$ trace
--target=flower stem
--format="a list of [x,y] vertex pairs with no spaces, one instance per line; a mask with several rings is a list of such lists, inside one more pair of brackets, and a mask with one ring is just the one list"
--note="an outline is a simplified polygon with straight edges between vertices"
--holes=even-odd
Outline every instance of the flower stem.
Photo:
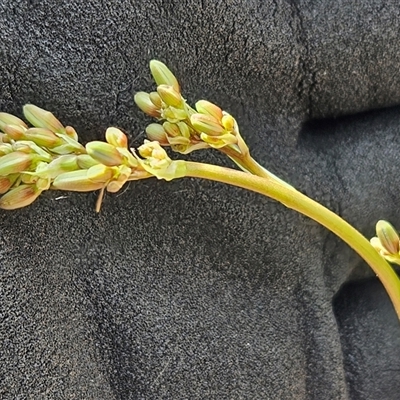
[[278,201],[287,207],[295,210],[309,217],[329,229],[344,241],[358,253],[370,266],[381,281],[387,292],[393,304],[398,317],[400,320],[400,279],[390,265],[377,252],[365,237],[348,223],[340,217],[320,204],[304,195],[289,185],[285,184],[279,179],[274,179],[273,176],[268,176],[267,179],[258,176],[213,165],[191,162],[187,162],[186,177],[202,178],[220,182],[236,186],[262,194]]

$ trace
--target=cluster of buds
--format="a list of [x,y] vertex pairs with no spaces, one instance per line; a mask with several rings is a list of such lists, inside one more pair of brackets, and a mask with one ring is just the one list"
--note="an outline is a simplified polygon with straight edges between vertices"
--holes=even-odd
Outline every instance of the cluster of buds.
[[370,241],[372,245],[383,258],[392,263],[400,264],[400,238],[398,233],[390,223],[386,221],[381,220],[376,223],[376,232],[377,236],[372,238]]
[[[0,113],[0,195],[0,208],[11,210],[30,205],[44,190],[53,189],[84,192],[101,189],[101,195],[106,191],[116,193],[129,180],[143,179],[151,176],[141,165],[137,158],[128,149],[128,140],[125,134],[117,128],[108,128],[106,132],[106,142],[93,141],[83,146],[78,142],[78,136],[75,130],[70,126],[64,127],[58,119],[51,113],[33,105],[25,105],[23,111],[25,117],[33,127],[29,127],[25,122],[11,114]],[[97,206],[98,211],[101,203],[101,198]]]
[[154,59],[150,63],[150,70],[157,85],[157,91],[149,93],[140,92],[135,95],[134,99],[139,108],[148,115],[158,119],[160,123],[152,123],[146,129],[147,138],[157,141],[164,146],[170,146],[175,151],[183,154],[187,154],[195,150],[211,147],[219,149],[230,147],[239,153],[248,150],[240,136],[238,126],[234,118],[216,105],[206,100],[201,100],[197,102],[194,109],[187,104],[181,93],[179,84],[176,78],[166,65]]

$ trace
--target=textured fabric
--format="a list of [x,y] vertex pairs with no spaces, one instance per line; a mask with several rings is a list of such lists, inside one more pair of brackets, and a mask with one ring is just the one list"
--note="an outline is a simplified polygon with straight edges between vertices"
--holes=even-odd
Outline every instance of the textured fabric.
[[[95,194],[48,192],[28,208],[12,212],[1,211],[0,252],[0,395],[2,399],[259,399],[399,399],[400,335],[399,322],[385,293],[368,268],[353,251],[319,225],[259,195],[208,181],[184,179],[168,183],[152,180],[135,183],[117,195],[107,195],[100,215],[94,213]],[[235,116],[254,156],[267,168],[353,223],[366,237],[372,237],[376,220],[385,218],[400,227],[398,212],[400,107],[386,108],[400,103],[400,7],[398,1],[171,1],[4,1],[0,1],[0,110],[21,115],[22,104],[31,103],[50,110],[64,123],[74,125],[83,141],[102,139],[106,126],[117,126],[126,131],[132,144],[141,142],[148,119],[132,104],[135,91],[153,89],[147,63],[152,57],[165,61],[181,80],[184,94],[191,102],[204,97],[219,104]],[[213,151],[192,154],[189,158],[233,166]]]

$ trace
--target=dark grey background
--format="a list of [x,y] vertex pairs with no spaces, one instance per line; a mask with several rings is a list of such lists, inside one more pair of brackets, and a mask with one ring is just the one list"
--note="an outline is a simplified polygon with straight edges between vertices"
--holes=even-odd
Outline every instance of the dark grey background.
[[[0,255],[0,398],[7,399],[397,399],[400,388],[400,328],[389,299],[366,265],[344,244],[315,223],[262,196],[207,181],[185,179],[169,183],[153,181],[137,182],[118,194],[106,196],[101,215],[94,214],[95,194],[47,192],[31,207],[13,212],[1,212]],[[400,227],[398,211],[400,107],[400,10],[399,1],[142,1],[0,1],[0,110],[21,115],[21,106],[28,102],[53,111],[64,124],[72,124],[84,142],[103,138],[106,127],[114,124],[127,132],[132,144],[140,143],[148,119],[132,104],[135,91],[153,89],[147,64],[152,57],[165,61],[181,80],[185,96],[192,102],[203,97],[216,102],[236,117],[254,156],[266,167],[344,217],[371,238],[377,219],[385,218]],[[212,151],[193,154],[190,158],[231,166],[225,159]]]

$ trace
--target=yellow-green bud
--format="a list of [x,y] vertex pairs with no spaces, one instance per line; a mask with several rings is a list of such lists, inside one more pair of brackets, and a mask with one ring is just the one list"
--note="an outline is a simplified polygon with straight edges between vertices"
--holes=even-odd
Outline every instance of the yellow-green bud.
[[10,153],[13,151],[13,146],[11,144],[7,143],[0,143],[0,157]]
[[58,137],[51,131],[47,129],[43,128],[29,128],[24,134],[26,140],[30,140],[40,146],[45,147],[51,148],[62,144],[62,140]]
[[190,129],[188,125],[184,122],[180,121],[182,122],[178,122],[177,125],[179,129],[182,136],[189,139],[191,135],[190,133]]
[[229,133],[220,135],[221,136],[216,136],[208,135],[204,133],[201,133],[200,136],[201,140],[208,144],[212,147],[218,149],[222,148],[228,145],[237,144],[237,140],[236,136]]
[[145,130],[148,138],[151,141],[158,141],[161,145],[165,145],[168,144],[167,138],[167,134],[163,126],[159,124],[155,123],[151,123],[153,124],[148,125]]
[[104,165],[100,164],[98,164],[88,169],[87,174],[87,178],[94,182],[100,183],[104,183],[108,181],[113,177],[114,173],[113,167],[108,167]]
[[197,112],[206,115],[210,115],[215,118],[219,121],[221,120],[223,116],[221,108],[214,104],[206,100],[199,100],[195,105]]
[[225,133],[225,129],[218,120],[210,115],[198,114],[193,114],[191,117],[191,122],[195,130],[201,133],[205,133],[211,136],[218,136]]
[[128,140],[126,135],[120,130],[114,127],[109,127],[106,131],[105,136],[108,143],[116,147],[120,147],[127,148],[128,144]]
[[151,92],[149,95],[149,97],[151,101],[157,108],[157,109],[161,109],[162,107],[162,101],[160,95],[156,92]]
[[181,132],[177,124],[166,121],[166,122],[163,123],[163,127],[168,136],[172,137],[176,137],[181,136]]
[[62,173],[70,171],[78,170],[80,167],[77,160],[78,156],[76,155],[62,155],[49,163],[43,170],[39,171],[36,168],[37,175],[43,177],[47,176],[53,179]]
[[13,115],[8,113],[0,112],[0,131],[4,131],[4,127],[7,125],[14,125],[19,126],[24,128],[28,128],[25,122]]
[[40,108],[32,104],[28,104],[23,107],[23,112],[27,120],[35,127],[40,128],[44,128],[48,129],[53,132],[58,133],[65,133],[65,129],[59,120],[50,112],[46,110]]
[[165,85],[159,85],[157,88],[157,92],[164,103],[168,106],[174,107],[181,108],[183,99],[180,93],[174,90],[175,89],[171,86]]
[[162,118],[167,120],[172,123],[174,123],[179,122],[179,121],[188,119],[189,115],[187,113],[185,109],[180,109],[172,107],[166,107],[168,108],[162,110],[161,116]]
[[6,176],[12,174],[21,172],[29,168],[32,162],[34,156],[32,154],[28,154],[18,151],[13,152],[0,157],[0,176]]
[[148,115],[156,118],[160,118],[161,116],[160,108],[154,105],[150,98],[149,94],[145,92],[139,92],[134,95],[134,100],[137,105],[142,111]]
[[104,183],[91,181],[87,176],[87,170],[78,170],[76,171],[68,172],[61,174],[54,179],[52,186],[56,189],[70,191],[74,191],[83,192],[92,191],[100,189],[104,186]]
[[99,141],[91,141],[86,146],[86,150],[89,155],[96,160],[101,163],[107,166],[115,166],[119,165],[123,163],[123,158],[122,156],[115,147],[108,143],[103,142]]
[[99,164],[99,162],[97,161],[89,155],[87,154],[81,154],[77,156],[77,161],[79,168],[84,169],[88,169],[93,166]]
[[233,131],[235,126],[235,122],[234,118],[230,115],[229,114],[225,114],[222,118],[221,122],[223,127],[228,131]]
[[23,184],[12,189],[0,198],[0,208],[7,210],[12,210],[30,205],[41,194],[41,190],[34,185]]
[[150,60],[150,69],[153,77],[157,85],[168,85],[174,87],[175,91],[180,92],[180,87],[178,81],[174,75],[165,64],[157,60]]
[[73,139],[73,140],[78,141],[78,135],[75,129],[71,126],[67,126],[66,125],[65,130],[66,135]]
[[399,243],[400,239],[398,234],[394,228],[389,222],[383,220],[379,220],[376,225],[376,232],[382,246],[391,254],[399,254]]

